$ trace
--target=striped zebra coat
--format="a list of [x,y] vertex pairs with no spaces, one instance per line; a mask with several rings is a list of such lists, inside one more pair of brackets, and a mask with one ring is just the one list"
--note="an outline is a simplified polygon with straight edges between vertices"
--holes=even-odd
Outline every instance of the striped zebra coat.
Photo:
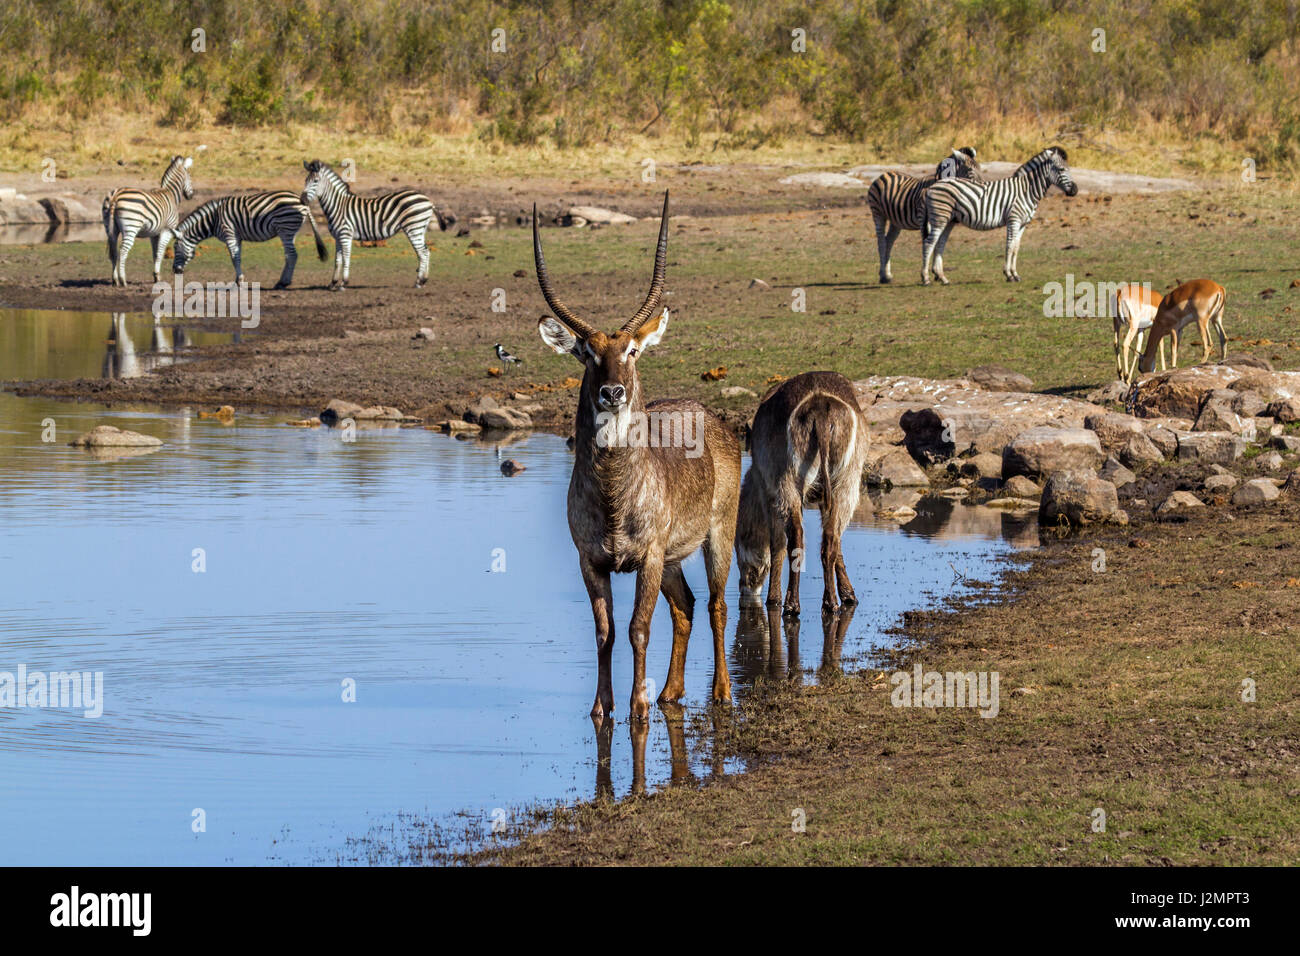
[[150,237],[154,260],[153,275],[155,283],[159,280],[162,258],[178,224],[182,200],[192,198],[194,190],[190,172],[193,158],[175,156],[164,173],[159,189],[143,190],[129,187],[116,189],[103,201],[102,214],[107,240],[108,255],[112,268],[112,285],[126,286],[126,259],[138,235]]
[[327,259],[327,251],[309,207],[298,196],[286,191],[271,191],[222,197],[205,202],[186,217],[175,230],[174,273],[181,274],[202,241],[209,238],[218,238],[227,245],[236,274],[236,282],[244,282],[241,260],[241,242],[266,242],[278,235],[283,245],[285,261],[276,289],[286,288],[291,284],[297,259],[295,237],[305,222],[311,224],[320,261]]
[[926,191],[926,234],[923,244],[922,284],[929,285],[932,263],[934,275],[944,284],[949,283],[944,275],[942,258],[948,237],[956,224],[983,231],[1006,227],[1004,274],[1007,281],[1021,281],[1017,271],[1019,246],[1022,234],[1035,215],[1037,206],[1052,185],[1056,185],[1068,196],[1075,196],[1079,189],[1070,176],[1065,151],[1059,147],[1050,147],[1028,160],[1010,178],[980,183],[952,180],[939,182]]
[[304,205],[317,198],[326,216],[330,232],[336,241],[335,264],[330,289],[336,291],[345,287],[349,278],[352,241],[387,239],[400,231],[405,233],[418,257],[416,288],[427,282],[429,254],[424,235],[430,224],[436,217],[441,230],[446,224],[427,196],[413,190],[403,189],[371,197],[356,196],[340,175],[322,161],[303,162],[307,173],[301,198]]
[[973,147],[965,147],[954,151],[939,163],[934,174],[919,179],[899,172],[886,172],[872,182],[868,192],[867,202],[873,217],[878,245],[880,283],[886,284],[892,281],[891,260],[893,246],[902,230],[923,230],[925,223],[925,191],[938,180],[958,178],[979,182],[984,179]]

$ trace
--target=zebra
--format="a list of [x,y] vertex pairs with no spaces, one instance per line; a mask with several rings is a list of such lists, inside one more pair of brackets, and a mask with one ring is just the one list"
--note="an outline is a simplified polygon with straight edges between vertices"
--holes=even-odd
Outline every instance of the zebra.
[[976,158],[976,150],[972,147],[965,147],[954,151],[939,163],[934,174],[918,179],[899,172],[886,172],[872,182],[868,192],[867,201],[874,221],[878,246],[880,283],[887,284],[892,281],[891,260],[892,248],[902,230],[925,230],[925,191],[936,181],[957,178],[969,179],[974,182],[983,182],[982,171]]
[[153,278],[158,283],[163,256],[178,224],[181,200],[193,198],[194,190],[190,172],[193,158],[177,156],[172,159],[163,175],[159,189],[145,190],[128,187],[116,189],[103,200],[102,213],[114,286],[126,286],[126,259],[137,236],[142,234],[150,237],[154,258]]
[[325,262],[327,251],[309,207],[296,195],[287,191],[270,191],[223,197],[207,201],[192,212],[176,227],[173,272],[181,275],[202,240],[215,237],[225,242],[233,263],[238,284],[244,282],[241,260],[241,242],[263,242],[279,236],[284,248],[285,262],[276,289],[282,289],[291,285],[297,259],[295,238],[305,221],[311,225],[319,259]]
[[413,190],[403,189],[373,197],[356,196],[341,176],[319,159],[304,163],[307,174],[301,198],[304,205],[317,198],[326,216],[330,232],[336,241],[335,264],[330,290],[335,291],[345,288],[349,277],[352,240],[384,240],[403,230],[418,258],[416,288],[423,286],[427,280],[429,255],[425,242],[425,233],[431,221],[437,219],[440,231],[446,228],[445,220],[426,196]]
[[1079,193],[1066,165],[1067,155],[1063,148],[1055,146],[1044,150],[1027,161],[1007,179],[977,183],[955,180],[940,181],[926,191],[926,236],[923,243],[922,285],[929,285],[932,260],[934,275],[944,284],[949,284],[943,272],[942,259],[947,240],[954,226],[959,223],[976,230],[987,231],[1003,225],[1006,229],[1006,240],[1004,273],[1007,281],[1021,281],[1017,268],[1019,244],[1024,231],[1035,215],[1037,205],[1053,185],[1057,185],[1069,197]]

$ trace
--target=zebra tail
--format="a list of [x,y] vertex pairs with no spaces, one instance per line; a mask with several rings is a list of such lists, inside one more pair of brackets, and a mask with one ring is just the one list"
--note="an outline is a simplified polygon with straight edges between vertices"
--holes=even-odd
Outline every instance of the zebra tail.
[[115,214],[116,203],[112,195],[105,197],[102,207],[102,214],[106,235],[108,256],[111,264],[115,267],[117,263],[117,226]]
[[316,246],[318,257],[320,261],[326,261],[328,257],[328,251],[321,236],[316,222],[309,207],[306,210],[305,217],[311,226]]

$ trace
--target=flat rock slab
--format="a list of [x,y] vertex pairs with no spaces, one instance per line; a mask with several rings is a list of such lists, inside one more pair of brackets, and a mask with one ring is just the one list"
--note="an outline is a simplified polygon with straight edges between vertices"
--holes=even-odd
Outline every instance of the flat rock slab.
[[159,447],[164,443],[155,437],[102,424],[90,430],[68,444],[74,447],[99,448],[128,448]]
[[1247,443],[1239,436],[1230,432],[1178,432],[1177,458],[1181,461],[1198,461],[1203,463],[1230,464],[1243,455]]

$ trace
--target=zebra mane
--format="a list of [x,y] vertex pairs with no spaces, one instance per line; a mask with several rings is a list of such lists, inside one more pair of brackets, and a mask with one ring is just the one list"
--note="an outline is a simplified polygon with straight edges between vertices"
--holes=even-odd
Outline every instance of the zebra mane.
[[161,186],[167,186],[169,182],[174,181],[178,184],[183,183],[184,167],[184,157],[176,154],[170,162],[163,175],[161,181]]
[[[205,230],[211,230],[217,210],[230,197],[219,197],[204,202],[183,219],[178,225],[176,231],[190,239],[194,239],[199,234],[194,227],[201,227]],[[211,232],[204,232],[201,237],[206,238],[210,236]]]
[[1054,146],[1045,149],[1036,154],[1020,166],[1012,175],[1017,176],[1036,174],[1044,167],[1053,161],[1053,153],[1063,162],[1067,161],[1067,156],[1063,148]]

